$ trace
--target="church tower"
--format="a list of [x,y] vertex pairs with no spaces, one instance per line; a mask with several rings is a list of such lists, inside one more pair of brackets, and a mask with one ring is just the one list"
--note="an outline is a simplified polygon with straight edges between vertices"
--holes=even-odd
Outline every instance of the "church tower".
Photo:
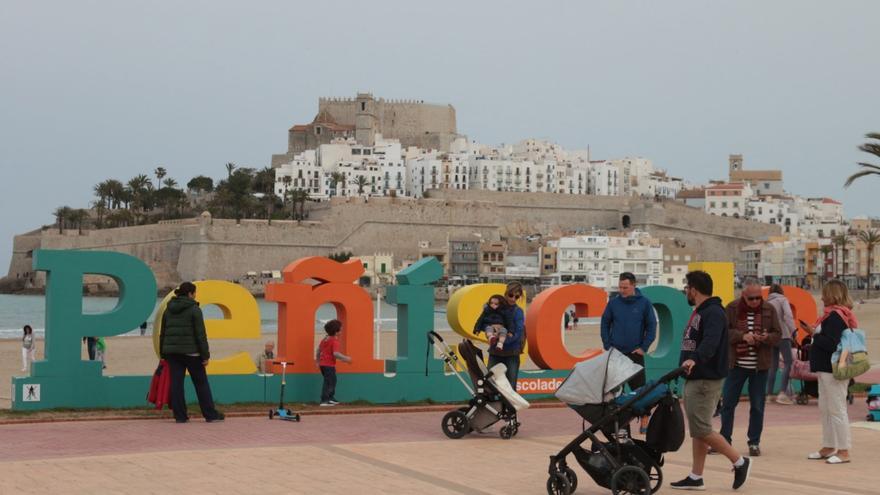
[[375,143],[375,136],[378,126],[378,121],[377,117],[378,109],[376,108],[377,102],[370,93],[358,93],[356,100],[355,119],[355,138],[358,144],[372,147]]

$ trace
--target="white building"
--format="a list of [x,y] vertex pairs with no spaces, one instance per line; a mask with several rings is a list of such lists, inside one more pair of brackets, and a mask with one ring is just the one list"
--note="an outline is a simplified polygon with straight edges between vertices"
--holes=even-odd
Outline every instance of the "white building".
[[619,168],[604,161],[597,161],[595,162],[590,162],[590,173],[589,194],[604,196],[616,196],[621,194]]
[[313,199],[327,199],[328,195],[328,183],[321,168],[316,159],[316,150],[307,150],[295,156],[293,160],[275,169],[275,184],[274,189],[277,196],[284,198],[287,191],[299,189],[306,190]]
[[508,278],[522,279],[527,278],[539,278],[541,275],[541,265],[539,257],[539,253],[534,253],[530,254],[508,255],[505,259],[505,273]]
[[714,215],[741,218],[745,218],[747,203],[752,196],[752,192],[750,186],[745,183],[725,183],[710,186],[705,189],[706,198],[705,208],[705,212]]
[[635,231],[623,236],[610,236],[599,233],[588,235],[561,238],[550,245],[557,248],[557,275],[561,283],[580,282],[595,286],[611,292],[616,291],[619,273],[632,272],[640,285],[658,285],[662,283],[663,267],[663,248],[659,241],[642,232]]
[[631,195],[653,197],[649,176],[654,173],[654,169],[652,161],[641,157],[628,157],[626,158],[608,160],[607,163],[618,169],[619,181],[620,181],[619,194],[627,196]]

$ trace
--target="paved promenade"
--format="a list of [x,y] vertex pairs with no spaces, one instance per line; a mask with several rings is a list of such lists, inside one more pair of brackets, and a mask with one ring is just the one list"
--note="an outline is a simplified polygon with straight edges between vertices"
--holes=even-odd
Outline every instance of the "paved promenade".
[[[301,423],[286,423],[266,418],[230,418],[224,423],[207,424],[201,421],[179,424],[164,420],[98,421],[10,425],[0,426],[0,494],[174,493],[281,494],[355,493],[360,494],[543,494],[548,457],[581,431],[580,417],[565,407],[527,410],[522,416],[523,427],[516,438],[507,442],[494,435],[473,435],[461,440],[447,440],[438,428],[443,412],[306,416]],[[819,445],[818,407],[811,405],[784,407],[768,403],[762,458],[757,458],[752,477],[741,492],[755,494],[880,494],[880,431],[854,427],[853,463],[834,467],[803,458]],[[709,457],[706,480],[710,492],[730,493],[731,474],[726,459],[715,456]],[[687,442],[680,452],[667,455],[663,493],[671,493],[668,484],[689,472],[690,448]],[[745,449],[744,431],[748,405],[742,402],[737,412],[736,446]],[[577,466],[580,483],[577,494],[610,493],[597,487]],[[852,421],[864,419],[864,399],[850,407]]]

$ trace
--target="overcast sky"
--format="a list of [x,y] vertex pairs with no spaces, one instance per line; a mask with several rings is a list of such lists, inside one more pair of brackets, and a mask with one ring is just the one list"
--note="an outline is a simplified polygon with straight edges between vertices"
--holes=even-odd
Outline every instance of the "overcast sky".
[[388,98],[410,98],[455,105],[459,132],[486,144],[510,143],[528,137],[548,138],[572,149],[590,146],[594,159],[644,155],[673,174],[697,181],[726,176],[728,153],[745,154],[745,168],[783,169],[786,189],[796,194],[830,196],[843,201],[848,215],[880,215],[875,192],[880,180],[871,178],[845,191],[842,182],[867,155],[856,150],[866,132],[880,131],[880,66],[878,62],[880,1],[663,1],[493,2],[240,2],[4,1],[0,4],[0,255],[0,273],[7,268],[14,235],[53,222],[52,210],[59,205],[88,206],[94,184],[109,177],[125,180],[163,165],[180,184],[199,174],[224,177],[226,161],[253,167],[268,166],[271,154],[286,151],[287,128],[314,118],[319,96],[354,96],[359,90]]

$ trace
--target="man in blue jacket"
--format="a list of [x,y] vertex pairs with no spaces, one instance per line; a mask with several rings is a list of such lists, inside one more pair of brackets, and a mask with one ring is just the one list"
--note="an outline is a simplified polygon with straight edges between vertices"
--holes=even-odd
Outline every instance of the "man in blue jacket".
[[[603,314],[601,321],[601,336],[604,349],[614,348],[626,355],[634,362],[644,367],[645,355],[655,338],[656,334],[657,321],[651,301],[642,295],[636,287],[636,278],[631,272],[624,272],[619,275],[618,297],[610,300]],[[630,388],[634,390],[645,384],[645,373],[644,369],[629,381]],[[641,417],[641,425],[640,430],[643,434],[647,428],[649,417]]]

